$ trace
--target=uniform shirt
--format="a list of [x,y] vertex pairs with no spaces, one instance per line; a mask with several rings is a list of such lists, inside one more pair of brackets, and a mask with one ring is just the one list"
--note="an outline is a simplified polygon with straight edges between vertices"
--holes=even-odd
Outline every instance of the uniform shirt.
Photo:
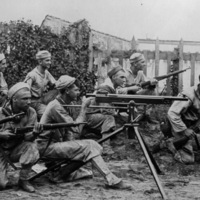
[[[106,86],[108,86],[113,89],[114,92],[115,90],[115,93],[120,94],[127,94],[127,88],[124,88],[120,87],[120,86],[115,89],[113,84],[110,78],[108,78],[110,77],[106,78],[105,82],[102,84],[101,84],[99,88]],[[112,93],[110,92],[106,91],[109,93]]]
[[134,75],[130,69],[126,71],[127,77],[127,85],[137,84],[141,84],[140,83],[148,81],[148,79],[144,74],[142,70],[139,70],[136,77],[135,75]]
[[47,86],[48,84],[52,85],[54,84],[56,80],[54,78],[47,69],[46,71],[45,69],[45,74],[41,74],[36,67],[30,72],[27,75],[24,82],[28,83],[30,85],[31,89],[31,91],[32,97],[39,98],[41,98],[46,91],[47,93]]
[[[76,109],[64,107],[61,104],[57,99],[55,99],[48,104],[44,113],[40,121],[41,124],[52,123],[72,123],[75,121],[75,117],[77,117]],[[71,136],[77,134],[75,135],[80,135],[80,130],[78,126],[74,127],[68,127],[67,130],[63,128],[58,129],[57,128],[55,133],[53,136],[53,142],[61,142],[69,140],[69,135]],[[45,131],[40,135],[40,139],[45,140],[49,139],[51,132],[49,131]]]
[[[29,126],[34,126],[37,121],[37,115],[34,109],[30,107],[29,108],[25,114],[25,115],[22,116],[19,121],[13,121],[7,122],[2,125],[1,132],[7,130],[11,130],[11,132],[13,132],[15,128],[23,128]],[[22,141],[21,139],[10,139],[12,140],[5,141],[1,141],[1,146],[6,149],[14,147],[23,142]],[[7,117],[2,110],[2,108],[0,108],[0,120],[1,120]],[[7,109],[11,110],[11,107],[9,106],[5,109]]]
[[[197,85],[192,87],[191,87],[180,93],[179,96],[188,98],[188,101],[174,101],[168,112],[168,118],[171,124],[174,131],[175,132],[180,132],[186,130],[187,128],[186,124],[184,123],[185,119],[187,121],[193,122],[197,121],[200,117],[200,95],[198,87],[200,87],[200,84]],[[183,120],[184,118],[184,122]]]

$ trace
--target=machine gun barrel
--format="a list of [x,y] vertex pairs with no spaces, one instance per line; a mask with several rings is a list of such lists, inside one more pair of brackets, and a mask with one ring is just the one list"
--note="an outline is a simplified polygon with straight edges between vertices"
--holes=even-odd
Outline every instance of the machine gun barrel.
[[133,101],[137,104],[135,105],[148,104],[169,104],[173,102],[174,101],[185,101],[189,100],[187,98],[168,96],[159,96],[141,95],[129,95],[111,94],[88,94],[85,96],[90,97],[95,97],[97,103],[111,103],[115,102],[126,103],[130,103],[128,102]]

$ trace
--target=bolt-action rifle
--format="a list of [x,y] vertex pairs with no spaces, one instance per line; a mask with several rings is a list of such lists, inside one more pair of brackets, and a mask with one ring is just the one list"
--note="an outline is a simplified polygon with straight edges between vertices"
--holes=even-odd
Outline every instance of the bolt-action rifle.
[[[192,69],[189,67],[187,68],[182,70],[178,70],[174,72],[170,73],[169,74],[155,77],[153,78],[156,79],[158,81],[160,81],[164,79],[166,79],[172,76],[175,76],[188,70],[188,69]],[[147,87],[145,86],[150,86],[151,84],[151,82],[150,81],[146,81],[138,84],[135,84],[127,85],[127,87],[131,86],[138,85],[142,88]]]
[[[47,124],[42,124],[43,130],[50,130],[62,128],[72,127],[80,125],[87,124],[86,122],[75,123],[75,122],[73,123],[63,123]],[[21,138],[21,137],[23,138],[25,133],[33,131],[34,127],[35,126],[26,126],[28,127],[19,128],[15,128],[14,131],[15,136],[13,137]],[[37,135],[38,134],[34,135],[37,136]]]
[[7,117],[1,120],[0,119],[0,124],[7,123],[5,122],[13,121],[18,119],[22,116],[26,114],[24,112],[20,112],[22,113],[15,114]]

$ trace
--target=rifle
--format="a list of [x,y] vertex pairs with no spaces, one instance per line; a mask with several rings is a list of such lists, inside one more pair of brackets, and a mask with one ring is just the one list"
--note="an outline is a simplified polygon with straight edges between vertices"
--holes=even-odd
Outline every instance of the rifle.
[[22,113],[15,114],[11,116],[5,118],[1,120],[0,119],[0,124],[7,123],[5,122],[13,121],[20,118],[22,116],[26,114],[24,112],[20,112]]
[[[160,81],[164,79],[168,78],[172,76],[175,76],[188,70],[188,69],[192,69],[189,67],[187,68],[182,70],[178,70],[174,72],[170,73],[169,74],[155,77],[153,78],[156,79],[158,81]],[[138,85],[142,88],[144,88],[146,86],[150,86],[151,84],[151,82],[149,81],[145,81],[147,82],[138,83],[140,84],[135,84],[127,85],[127,87],[131,86]]]
[[[1,120],[0,119],[0,124],[1,124],[11,121],[18,119],[22,116],[26,114],[23,112],[20,113],[16,114],[5,118]],[[0,145],[0,152],[6,161],[6,162],[10,164],[11,167],[15,170],[18,168],[13,164],[8,156],[1,147]]]
[[[43,124],[42,127],[43,125],[43,130],[50,130],[62,128],[72,127],[77,126],[83,124],[88,124],[85,122],[82,122],[78,123],[63,123],[47,124]],[[15,128],[14,130],[14,134],[17,135],[13,137],[21,138],[21,137],[23,138],[24,137],[24,133],[28,132],[33,131],[34,127],[35,126],[26,126],[28,127],[19,128]]]

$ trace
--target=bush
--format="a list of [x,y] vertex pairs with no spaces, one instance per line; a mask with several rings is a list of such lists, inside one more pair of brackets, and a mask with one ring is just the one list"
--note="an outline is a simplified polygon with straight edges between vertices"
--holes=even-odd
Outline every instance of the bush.
[[89,92],[93,92],[95,83],[96,81],[96,77],[93,72],[88,72],[89,54],[89,40],[90,28],[87,21],[83,20],[78,23],[75,23],[69,26],[67,30],[64,30],[62,35],[56,35],[52,33],[50,29],[46,28],[42,29],[38,26],[33,25],[30,21],[26,21],[21,20],[17,21],[12,21],[9,23],[1,23],[2,31],[0,34],[0,46],[1,52],[4,52],[7,58],[8,67],[7,68],[4,75],[9,87],[16,83],[16,82],[23,81],[27,73],[31,71],[37,64],[35,57],[37,51],[42,50],[48,50],[52,55],[52,65],[50,69],[51,74],[57,79],[62,75],[66,74],[71,76],[76,77],[79,83],[82,95]]

